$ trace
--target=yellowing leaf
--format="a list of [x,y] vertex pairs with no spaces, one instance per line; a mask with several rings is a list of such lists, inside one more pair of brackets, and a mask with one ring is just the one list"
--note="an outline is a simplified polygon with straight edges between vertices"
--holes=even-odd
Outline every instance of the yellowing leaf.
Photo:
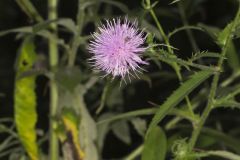
[[22,76],[23,74],[31,69],[32,69],[34,63],[36,59],[35,47],[33,43],[32,39],[28,38],[24,40],[24,41],[21,48],[19,57],[18,58],[16,67],[17,69],[15,84],[14,99],[14,113],[16,126],[20,141],[21,141],[25,149],[29,156],[32,160],[38,160],[38,147],[36,141],[36,133],[35,126],[37,121],[36,104],[36,94],[34,90],[35,90],[35,76]]
[[80,141],[78,135],[79,134],[78,127],[78,120],[76,115],[73,111],[69,109],[65,109],[63,112],[63,114],[62,119],[65,127],[67,138],[68,139],[66,139],[69,145],[71,145],[71,148],[73,148],[72,153],[74,158],[79,160],[83,160],[84,156],[84,152],[82,150],[80,146]]

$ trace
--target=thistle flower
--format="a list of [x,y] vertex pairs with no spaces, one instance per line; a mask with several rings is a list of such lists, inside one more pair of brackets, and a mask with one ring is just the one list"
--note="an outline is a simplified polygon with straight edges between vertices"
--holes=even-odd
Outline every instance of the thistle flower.
[[147,49],[143,45],[146,38],[143,34],[143,31],[140,31],[137,27],[137,22],[131,23],[126,17],[123,22],[119,17],[118,19],[106,20],[106,25],[101,25],[103,26],[98,27],[99,31],[93,34],[93,39],[90,43],[88,49],[94,56],[89,60],[93,63],[94,68],[103,71],[108,75],[110,74],[114,77],[119,76],[124,79],[126,75],[133,75],[132,72],[137,76],[136,72],[141,72],[142,68],[139,65],[148,63],[141,59],[141,54]]

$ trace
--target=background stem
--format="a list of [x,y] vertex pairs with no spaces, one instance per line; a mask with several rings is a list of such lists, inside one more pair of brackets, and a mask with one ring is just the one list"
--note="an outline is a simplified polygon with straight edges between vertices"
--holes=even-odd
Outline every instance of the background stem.
[[[174,54],[174,53],[170,45],[170,44],[169,40],[164,31],[161,24],[158,19],[153,9],[151,7],[150,11],[150,15],[151,14],[156,24],[158,29],[159,29],[160,34],[162,35],[163,39],[167,46],[168,51],[170,54]],[[176,63],[170,63],[170,64],[173,68],[175,71],[180,82],[181,84],[183,79],[181,73],[181,71],[180,73],[181,67]],[[188,96],[187,97],[186,95],[185,100],[187,104],[188,109],[191,114],[194,115],[194,113],[192,107],[191,102]]]
[[77,53],[79,46],[78,39],[79,41],[80,34],[81,36],[83,26],[85,13],[84,14],[84,10],[82,3],[83,5],[84,0],[79,0],[78,3],[78,11],[76,19],[77,23],[77,33],[78,34],[74,35],[71,46],[70,53],[68,60],[68,67],[73,67],[76,59]]
[[[59,151],[58,150],[58,141],[57,136],[54,130],[55,130],[57,126],[56,121],[53,120],[54,117],[56,117],[58,102],[58,88],[55,79],[55,75],[53,74],[53,76],[50,81],[50,128],[50,146],[49,150],[50,156],[50,160],[58,160]],[[49,39],[49,61],[52,73],[53,73],[58,64],[58,55],[57,36],[57,24],[52,22],[50,26],[54,36]],[[58,0],[48,0],[48,19],[51,20],[57,19],[57,8]]]

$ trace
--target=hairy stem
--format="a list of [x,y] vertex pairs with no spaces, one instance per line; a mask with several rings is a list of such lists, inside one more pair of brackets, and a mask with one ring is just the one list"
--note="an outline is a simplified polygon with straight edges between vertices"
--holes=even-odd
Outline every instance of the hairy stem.
[[[191,138],[189,142],[190,150],[192,150],[196,143],[198,137],[205,122],[214,106],[215,99],[217,87],[218,85],[220,73],[216,73],[213,78],[212,84],[211,85],[210,92],[207,105],[203,112],[201,117],[198,123],[196,123],[196,124],[192,133],[192,134]],[[231,41],[232,36],[232,32],[235,30],[237,23],[238,18],[240,15],[240,9],[239,9],[234,22],[231,26],[230,32],[228,36],[227,37],[226,42],[222,48],[221,56],[218,61],[217,68],[222,68],[223,62],[224,62],[224,58],[227,52],[228,47]]]
[[[55,120],[51,119],[56,116],[58,103],[58,88],[53,74],[53,76],[51,80],[50,81],[50,125],[50,146],[49,150],[50,156],[50,160],[58,160],[59,151],[58,150],[58,142],[57,135],[54,130],[55,130],[57,125]],[[51,29],[53,32],[54,36],[49,39],[49,61],[52,73],[53,72],[54,74],[55,67],[57,67],[58,63],[58,55],[57,36],[57,24],[55,23],[51,23]],[[48,19],[50,20],[57,19],[57,8],[58,0],[48,0]]]
[[[158,28],[161,35],[162,35],[163,39],[167,46],[168,52],[172,54],[174,54],[174,53],[170,45],[169,39],[168,38],[163,29],[161,24],[158,19],[153,9],[151,7],[150,11],[150,15],[151,14]],[[170,63],[170,64],[174,69],[177,75],[180,82],[181,84],[183,79],[180,71],[181,69],[178,65],[177,63]],[[189,112],[193,115],[194,115],[194,114],[190,100],[188,96],[186,96],[185,99],[186,102],[188,107]]]

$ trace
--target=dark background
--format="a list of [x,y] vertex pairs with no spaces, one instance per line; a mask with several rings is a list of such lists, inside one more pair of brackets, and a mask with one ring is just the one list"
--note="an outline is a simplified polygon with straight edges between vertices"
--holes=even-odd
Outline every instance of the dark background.
[[[20,42],[21,41],[15,39],[15,34],[11,34],[0,38],[0,118],[5,117],[13,117],[13,100],[14,78],[14,64]],[[230,0],[195,0],[199,3],[194,6],[193,4],[186,9],[188,16],[189,23],[193,25],[200,23],[222,28],[234,17],[237,7],[236,1]],[[135,87],[136,91],[134,95],[125,97],[125,111],[138,109],[137,107],[133,108],[126,108],[129,106],[143,106],[149,104],[148,100],[160,104],[178,85],[177,79],[173,79],[167,82],[157,78],[152,81],[153,85],[151,89],[146,83],[139,83],[132,85]],[[0,31],[33,24],[29,18],[22,11],[13,0],[0,0]],[[169,1],[165,0],[161,0],[155,9],[166,33],[182,25],[176,5],[169,5]],[[120,157],[136,147],[139,143],[140,137],[138,137],[134,131],[132,131],[133,145],[129,146],[126,145],[114,137],[112,133],[110,133],[105,145],[104,153],[103,157]],[[38,94],[38,108],[39,116],[38,127],[47,130],[48,126],[48,93],[45,91],[47,87],[47,81],[43,76],[38,79],[38,86],[37,90]],[[192,52],[192,49],[187,36],[185,32],[181,32],[172,39],[171,43],[174,47],[179,48],[179,57],[186,58],[190,56]],[[68,17],[74,20],[77,12],[77,0],[60,0],[59,7],[59,17]],[[210,38],[208,35],[195,31],[194,32],[194,36],[200,50],[219,51],[219,49]],[[237,111],[227,110],[221,110],[213,113],[213,118],[222,115],[224,112],[223,122],[228,123],[228,117],[231,116],[235,117],[240,113]],[[34,3],[39,12],[46,18],[47,10],[47,0],[34,0]],[[137,10],[142,8],[139,0],[120,0],[120,2],[127,4],[130,10]],[[232,127],[236,127],[238,123],[233,121],[231,124],[223,129],[227,130]],[[173,16],[165,15],[163,14],[164,9],[173,14]],[[90,26],[90,29],[84,29],[86,35],[93,31]],[[153,71],[157,68],[154,66],[150,66],[149,69]],[[116,15],[123,15],[120,11],[116,10]],[[40,50],[44,52],[46,49],[43,44],[42,50],[40,45]],[[0,135],[0,141],[5,138],[5,135]]]

